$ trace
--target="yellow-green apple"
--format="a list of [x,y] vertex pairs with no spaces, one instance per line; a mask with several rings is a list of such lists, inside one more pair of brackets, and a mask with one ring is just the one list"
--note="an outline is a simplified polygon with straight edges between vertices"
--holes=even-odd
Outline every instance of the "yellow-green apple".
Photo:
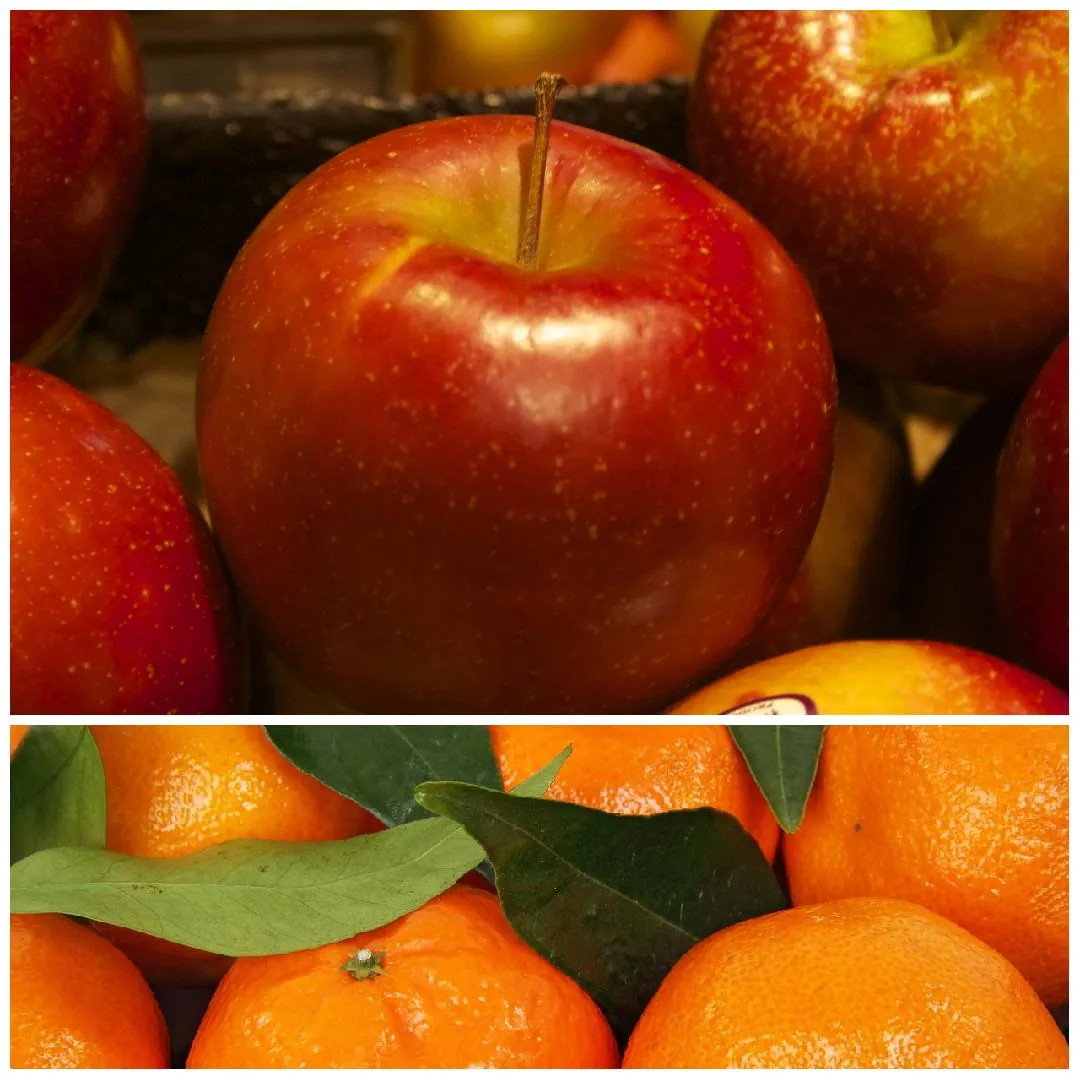
[[963,422],[919,488],[911,529],[911,544],[902,601],[904,635],[956,644],[1000,655],[1008,655],[995,610],[990,569],[990,532],[998,459],[1018,402],[1013,397],[989,399]]
[[570,83],[587,82],[595,65],[609,49],[630,17],[629,11],[559,11],[431,10],[421,15],[417,83],[421,91],[468,90],[531,86],[538,70],[558,67]]
[[1024,662],[1059,685],[1068,686],[1069,553],[1068,548],[1068,341],[1054,351],[1025,397],[1006,440],[997,475],[991,538],[991,563],[994,588],[1003,630]]
[[934,714],[967,715],[1000,714],[1068,714],[1068,695],[1038,676],[988,654],[944,643],[908,641],[854,641],[820,645],[766,660],[718,680],[669,711],[674,714],[715,715],[755,715]]
[[[552,126],[547,176],[528,165],[531,119],[488,115],[411,125],[346,150],[291,190],[251,236],[225,280],[209,322],[197,392],[198,443],[210,513],[229,565],[270,647],[298,676],[356,710],[423,712],[605,712],[661,707],[715,668],[740,645],[796,571],[813,533],[828,483],[835,410],[835,374],[821,319],[805,281],[772,236],[738,206],[690,171],[638,146],[564,123]],[[535,182],[525,220],[540,226],[535,263],[520,247],[525,173]],[[542,219],[534,214],[536,191],[545,191]]]
[[723,13],[710,30],[692,94],[689,125],[691,158],[697,168],[768,226],[803,268],[822,308],[835,352],[888,375],[989,392],[1025,387],[1066,329],[1068,305],[1068,11],[744,11]]
[[10,367],[11,710],[12,714],[219,713],[242,709],[245,677],[241,636],[228,585],[205,522],[185,498],[178,480],[165,463],[129,426],[80,391],[42,371],[14,363]]
[[914,484],[901,412],[896,401],[876,376],[838,364],[839,398],[832,477],[820,519],[804,561],[792,582],[734,662],[739,667],[802,648],[838,640],[882,636],[895,630],[906,553],[908,522],[914,495]]
[[11,285],[11,358],[41,362],[77,327],[95,302],[136,206],[145,155],[146,134],[141,63],[127,14],[107,11],[12,11],[10,15],[11,172],[10,247]]

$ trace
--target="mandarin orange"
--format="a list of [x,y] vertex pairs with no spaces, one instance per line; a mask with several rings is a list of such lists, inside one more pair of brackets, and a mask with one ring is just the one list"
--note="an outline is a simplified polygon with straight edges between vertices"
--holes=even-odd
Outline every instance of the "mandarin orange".
[[493,894],[459,885],[393,923],[339,943],[292,954],[238,959],[218,987],[189,1054],[188,1068],[432,1068],[436,1067],[607,1068],[619,1063],[614,1036],[597,1006],[575,982],[537,955],[513,933]]
[[666,725],[500,725],[491,727],[492,742],[504,783],[509,788],[530,777],[571,743],[574,749],[546,794],[550,797],[620,814],[647,814],[708,806],[732,813],[755,839],[771,862],[779,840],[779,828],[726,726]]

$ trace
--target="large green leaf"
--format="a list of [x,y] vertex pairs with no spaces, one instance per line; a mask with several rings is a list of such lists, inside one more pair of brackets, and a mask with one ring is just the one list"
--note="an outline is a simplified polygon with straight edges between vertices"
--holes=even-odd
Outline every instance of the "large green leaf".
[[88,728],[81,725],[35,725],[26,733],[11,761],[11,860],[16,861],[40,850],[58,847],[103,848],[106,842],[106,803],[104,773],[98,749]]
[[427,819],[368,835],[335,842],[307,843],[237,840],[183,858],[143,859],[106,851],[65,848],[39,852],[12,866],[11,909],[13,913],[60,912],[138,930],[167,940],[231,956],[262,955],[315,947],[391,922],[438,895],[484,858],[483,852],[464,830],[446,820]]
[[387,825],[401,824],[429,814],[415,802],[413,794],[418,784],[430,780],[460,780],[499,790],[503,787],[486,725],[272,725],[265,728],[277,748],[297,767],[364,807]]
[[729,729],[750,770],[782,829],[789,834],[795,832],[801,823],[815,776],[823,742],[824,725],[729,725]]
[[[16,913],[59,912],[138,930],[163,939],[230,956],[265,955],[314,947],[389,923],[435,897],[483,860],[484,852],[460,825],[445,819],[429,817],[366,836],[335,842],[297,843],[237,840],[183,858],[163,859],[137,858],[111,852],[69,848],[38,851],[11,868],[11,912]],[[516,789],[527,796],[545,792],[569,752],[565,752]]]
[[463,824],[482,845],[494,867],[499,896],[508,919],[520,937],[576,981],[600,1004],[620,1039],[625,1039],[645,1006],[675,962],[698,941],[734,923],[786,907],[782,890],[756,842],[731,815],[707,808],[641,816],[617,815],[563,802],[516,798],[462,783],[432,782],[419,787],[416,798],[427,808]]

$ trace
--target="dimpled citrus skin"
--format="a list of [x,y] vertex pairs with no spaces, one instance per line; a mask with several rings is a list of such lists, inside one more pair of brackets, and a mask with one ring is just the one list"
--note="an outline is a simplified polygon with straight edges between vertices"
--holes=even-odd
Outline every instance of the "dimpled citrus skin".
[[10,917],[10,980],[11,1068],[167,1068],[169,1064],[166,1026],[154,995],[140,973],[117,947],[89,928],[60,915],[14,915]]
[[1033,990],[1004,958],[950,921],[905,901],[851,899],[789,910],[735,925],[699,943],[677,963],[647,1007],[629,1041],[623,1063],[624,1068],[701,1068],[1068,1067],[1068,1045]]
[[814,703],[818,713],[835,715],[874,714],[1039,715],[1068,713],[1068,696],[1038,676],[982,652],[942,643],[910,641],[847,641],[812,647],[764,661],[725,677],[698,692],[670,710],[673,714],[716,715],[760,699],[782,695],[804,695]]
[[[297,769],[278,752],[260,725],[99,725],[92,728],[105,771],[108,849],[142,857],[180,857],[232,839],[315,841],[343,839],[379,828],[377,820],[356,804]],[[222,975],[228,960],[119,928],[107,930],[152,980],[173,983],[211,983]]]
[[948,917],[996,949],[1015,964],[1049,1006],[1061,1005],[1068,997],[1068,732],[1066,726],[865,725],[829,727],[803,822],[797,832],[784,838],[784,855],[793,903],[802,904],[855,896],[877,896],[910,900]]
[[495,754],[505,786],[510,788],[531,777],[570,744],[574,749],[547,792],[547,797],[621,814],[647,814],[709,806],[732,813],[755,839],[771,862],[779,841],[779,828],[727,729],[723,726],[581,725],[498,725],[490,728]]
[[[579,986],[530,949],[512,932],[493,894],[459,885],[390,925],[326,947],[285,955],[237,960],[217,990],[197,1034],[187,1064],[188,1068],[543,1067],[609,1068],[619,1063],[614,1037],[598,1008]],[[364,948],[382,955],[382,974],[359,980],[340,967]]]

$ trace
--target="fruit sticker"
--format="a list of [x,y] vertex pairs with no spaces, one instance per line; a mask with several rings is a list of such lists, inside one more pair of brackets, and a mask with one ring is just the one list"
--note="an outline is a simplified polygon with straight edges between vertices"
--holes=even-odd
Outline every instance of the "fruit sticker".
[[803,695],[791,694],[760,698],[720,713],[717,715],[817,715],[818,711],[813,700]]

